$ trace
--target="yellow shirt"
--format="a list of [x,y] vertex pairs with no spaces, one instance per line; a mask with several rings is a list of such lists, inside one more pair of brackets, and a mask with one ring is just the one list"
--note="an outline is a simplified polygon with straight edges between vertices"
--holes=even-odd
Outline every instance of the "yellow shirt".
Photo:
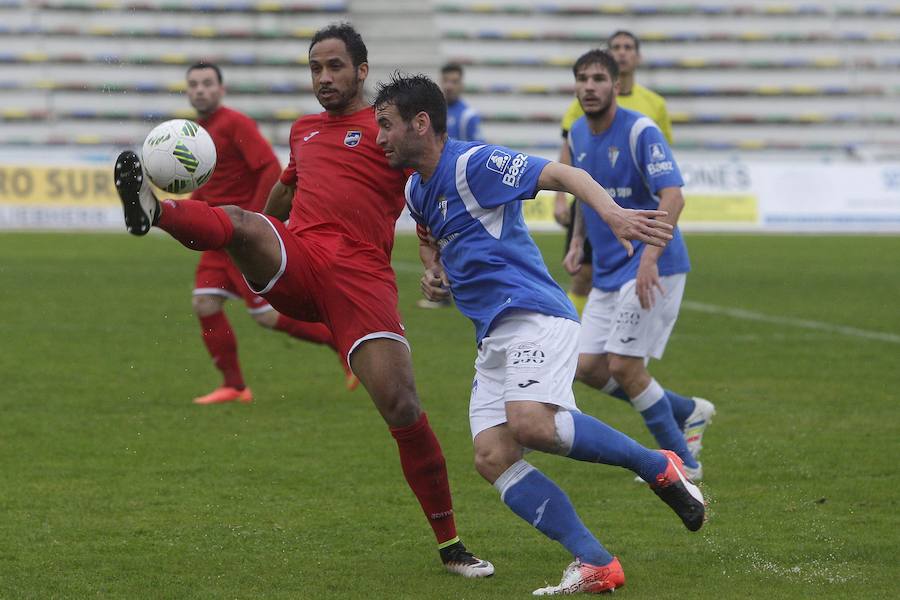
[[[659,127],[667,141],[671,144],[673,140],[672,136],[671,123],[664,98],[658,94],[640,85],[635,83],[630,94],[617,96],[617,104],[621,107],[641,113],[651,118]],[[570,105],[563,118],[561,124],[563,131],[567,134],[574,122],[584,114],[577,97]]]

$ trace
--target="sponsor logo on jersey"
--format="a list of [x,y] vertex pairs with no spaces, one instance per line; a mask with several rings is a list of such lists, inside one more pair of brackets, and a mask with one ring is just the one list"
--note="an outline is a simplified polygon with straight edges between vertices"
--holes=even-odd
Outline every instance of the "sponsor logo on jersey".
[[344,140],[344,144],[348,147],[355,147],[361,142],[362,132],[358,130],[351,130],[346,133]]
[[650,176],[654,176],[671,172],[675,169],[672,161],[663,161],[661,162],[654,162],[647,164],[647,171]]
[[446,196],[442,195],[438,197],[438,204],[442,217],[442,219],[446,220],[447,212],[447,201]]
[[487,160],[486,167],[490,170],[500,174],[504,174],[511,159],[510,155],[499,150],[494,150]]
[[615,146],[610,146],[608,149],[608,157],[611,167],[615,167],[616,164],[619,157],[620,153],[619,149]]
[[526,171],[528,163],[528,159],[527,155],[519,153],[514,157],[502,179],[503,183],[511,187],[518,187],[522,176]]
[[577,157],[577,162],[582,162],[586,156],[586,152],[581,152]]
[[626,199],[632,196],[632,187],[625,187],[613,188],[611,187],[606,189],[610,196],[614,199]]
[[318,132],[320,131],[312,131],[307,135],[302,138],[304,142],[306,142],[310,140],[310,139],[320,133]]
[[661,143],[653,143],[649,145],[649,150],[650,160],[654,162],[662,161],[666,161],[666,154]]

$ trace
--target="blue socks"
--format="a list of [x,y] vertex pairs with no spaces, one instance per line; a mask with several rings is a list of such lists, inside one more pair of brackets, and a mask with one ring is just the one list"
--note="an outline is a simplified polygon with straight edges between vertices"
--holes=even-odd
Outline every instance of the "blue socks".
[[681,429],[676,422],[668,396],[664,389],[653,379],[647,389],[633,399],[631,404],[641,413],[647,427],[662,448],[674,451],[683,461],[686,466],[697,469],[698,463],[688,449]]
[[559,410],[555,416],[557,435],[565,446],[564,451],[568,457],[578,460],[619,466],[627,468],[647,481],[654,481],[657,475],[665,471],[667,467],[667,459],[659,452],[647,449],[626,435],[591,416],[582,413]]
[[679,427],[683,430],[687,420],[696,407],[696,403],[693,399],[687,398],[667,389],[665,392],[669,400],[672,409],[672,413],[675,420]]
[[502,501],[509,506],[511,510],[546,536],[560,543],[573,555],[585,563],[600,566],[609,564],[614,558],[582,523],[568,497],[556,484],[527,462],[520,460],[508,468],[493,484],[500,493]]
[[[693,399],[682,396],[670,390],[664,390],[669,400],[672,410],[673,416],[678,426],[683,429],[687,419],[693,411],[696,404]],[[631,400],[625,392],[612,377],[610,378],[606,386],[602,387],[603,392],[615,398],[631,403]]]

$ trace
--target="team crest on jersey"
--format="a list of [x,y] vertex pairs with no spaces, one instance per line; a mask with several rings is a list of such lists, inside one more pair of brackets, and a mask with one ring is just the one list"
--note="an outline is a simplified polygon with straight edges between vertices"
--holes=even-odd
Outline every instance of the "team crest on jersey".
[[620,153],[619,149],[615,146],[610,146],[608,149],[608,156],[611,167],[615,167],[617,161],[619,157]]
[[489,157],[486,164],[487,168],[490,170],[500,174],[504,174],[511,159],[510,155],[502,151],[495,149]]
[[355,147],[361,142],[362,132],[358,130],[351,130],[346,133],[344,140],[344,144],[348,147]]
[[438,205],[443,219],[446,220],[448,204],[445,195],[438,196]]
[[654,143],[649,145],[650,161],[662,161],[666,160],[666,156],[665,152],[661,143]]

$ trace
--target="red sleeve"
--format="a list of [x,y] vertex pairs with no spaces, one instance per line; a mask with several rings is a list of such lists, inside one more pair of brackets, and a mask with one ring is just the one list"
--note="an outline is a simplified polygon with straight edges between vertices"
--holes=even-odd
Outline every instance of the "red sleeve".
[[240,118],[235,121],[234,139],[237,147],[249,168],[255,172],[267,168],[273,163],[281,168],[271,146],[260,133],[256,122],[242,114]]
[[271,146],[261,134],[255,121],[243,115],[235,121],[234,137],[235,145],[243,158],[249,169],[258,174],[257,183],[251,207],[264,207],[270,192],[278,178],[281,171],[280,165]]
[[285,185],[293,187],[297,185],[296,174],[296,167],[292,150],[291,149],[288,165],[282,172],[280,176],[280,182]]

